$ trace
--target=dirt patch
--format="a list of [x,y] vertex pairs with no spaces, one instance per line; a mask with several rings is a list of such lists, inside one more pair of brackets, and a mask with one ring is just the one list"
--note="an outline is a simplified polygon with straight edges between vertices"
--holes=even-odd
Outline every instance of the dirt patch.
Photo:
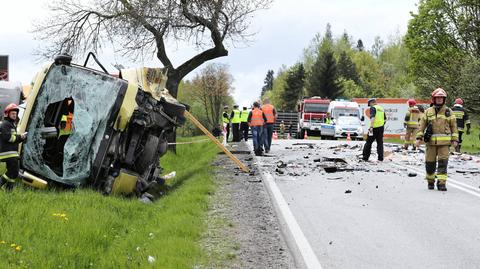
[[[214,164],[217,168],[215,175],[218,188],[212,199],[211,209],[208,216],[209,229],[203,241],[205,247],[212,258],[217,257],[217,261],[211,260],[208,268],[295,268],[294,260],[281,233],[280,226],[268,193],[256,168],[253,163],[254,159],[249,155],[243,154],[235,156],[255,172],[253,176],[246,173],[241,172],[227,156],[219,154]],[[247,145],[241,142],[232,151],[248,151]]]

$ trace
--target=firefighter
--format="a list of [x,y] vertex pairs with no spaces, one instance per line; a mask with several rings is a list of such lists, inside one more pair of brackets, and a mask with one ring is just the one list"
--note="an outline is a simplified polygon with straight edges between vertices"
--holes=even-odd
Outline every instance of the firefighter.
[[264,101],[262,108],[261,108],[267,118],[267,120],[264,126],[264,142],[263,142],[265,149],[265,151],[267,154],[270,150],[274,128],[274,125],[277,117],[277,113],[273,105],[270,104],[270,102],[269,98],[265,98]]
[[228,112],[229,107],[228,106],[224,106],[224,111],[222,115],[222,119],[224,130],[226,133],[226,140],[228,143],[228,140],[230,132],[230,116]]
[[254,152],[256,156],[262,156],[262,145],[264,140],[263,136],[264,126],[265,122],[267,122],[267,118],[264,112],[260,109],[260,105],[258,102],[254,102],[253,106],[253,110],[250,112],[247,120],[251,129],[253,144],[254,148]]
[[19,160],[18,147],[19,143],[25,141],[27,133],[17,134],[16,125],[18,118],[19,109],[17,105],[11,102],[4,110],[4,120],[0,124],[0,160],[6,163],[6,171],[0,178],[0,188],[5,184],[5,189],[9,191],[13,189],[14,184],[19,172]]
[[455,148],[455,152],[460,152],[462,141],[462,137],[464,132],[465,126],[466,128],[466,134],[469,135],[470,133],[471,121],[470,123],[469,117],[463,106],[464,102],[461,98],[457,98],[454,103],[455,103],[453,107],[452,108],[453,114],[455,115],[458,132],[458,144]]
[[248,116],[250,111],[248,110],[246,106],[245,106],[241,109],[243,109],[240,114],[241,123],[240,124],[241,135],[244,140],[244,141],[248,141],[248,133],[249,129],[248,122]]
[[408,101],[408,105],[409,107],[405,116],[404,126],[406,129],[405,139],[404,143],[404,147],[407,151],[410,145],[414,148],[412,149],[415,150],[416,149],[415,144],[415,138],[418,131],[420,116],[421,118],[421,113],[419,109],[416,105],[416,101],[413,99],[409,99]]
[[453,144],[455,148],[458,143],[458,135],[455,116],[450,108],[446,107],[445,103],[447,95],[443,89],[439,88],[432,92],[431,96],[432,98],[433,106],[427,109],[424,115],[421,119],[419,129],[417,135],[417,148],[423,139],[426,144],[425,164],[426,168],[426,179],[428,183],[428,189],[434,189],[435,179],[437,179],[437,189],[440,191],[447,191],[446,185],[447,177],[447,171],[450,145]]
[[233,137],[232,141],[235,142],[239,142],[240,140],[240,124],[241,122],[239,106],[238,105],[234,105],[231,114],[230,118],[231,120],[231,127],[233,135]]
[[373,98],[368,100],[368,105],[370,108],[370,127],[368,130],[368,135],[366,143],[363,149],[363,160],[368,162],[371,152],[371,148],[374,141],[377,143],[377,147],[378,161],[383,161],[384,156],[383,143],[384,128],[386,117],[383,107],[382,107],[376,103],[376,99]]

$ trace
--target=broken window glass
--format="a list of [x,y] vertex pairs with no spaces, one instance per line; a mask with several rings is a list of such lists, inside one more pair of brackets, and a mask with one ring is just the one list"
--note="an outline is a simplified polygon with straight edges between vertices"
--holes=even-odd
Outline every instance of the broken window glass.
[[[35,100],[35,104],[31,113],[27,130],[29,134],[27,141],[23,144],[22,161],[23,167],[27,170],[39,175],[58,182],[77,186],[83,183],[89,178],[93,161],[94,161],[107,126],[107,122],[113,112],[116,99],[125,81],[74,66],[52,66]],[[71,118],[71,132],[61,139],[62,119],[69,115],[69,111],[73,114]]]

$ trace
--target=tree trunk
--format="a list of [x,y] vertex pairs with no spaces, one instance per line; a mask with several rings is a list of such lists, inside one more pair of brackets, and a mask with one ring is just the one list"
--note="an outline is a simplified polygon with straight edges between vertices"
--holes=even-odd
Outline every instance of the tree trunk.
[[[169,70],[168,75],[168,79],[166,85],[166,87],[171,95],[175,98],[177,98],[178,92],[178,88],[180,80],[176,74],[170,74],[175,72],[176,71],[170,72]],[[173,132],[167,135],[167,139],[168,143],[176,143],[176,127]],[[176,154],[176,144],[172,144],[168,147],[171,152],[172,152]]]

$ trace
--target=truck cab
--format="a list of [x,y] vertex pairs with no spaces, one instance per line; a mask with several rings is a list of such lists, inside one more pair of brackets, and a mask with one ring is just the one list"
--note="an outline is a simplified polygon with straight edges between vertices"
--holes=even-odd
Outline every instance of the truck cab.
[[19,125],[19,133],[28,132],[27,138],[20,148],[20,165],[23,182],[34,187],[45,188],[49,186],[60,187],[92,187],[106,194],[117,194],[134,195],[153,199],[161,195],[164,181],[160,175],[161,171],[159,164],[160,157],[165,154],[167,147],[167,136],[185,121],[183,114],[187,107],[171,96],[165,88],[166,78],[164,70],[157,68],[142,68],[122,70],[118,77],[110,75],[93,56],[104,72],[71,63],[71,57],[63,55],[56,58],[54,63],[47,65],[37,74],[22,118]]
[[320,135],[321,124],[325,122],[326,115],[330,103],[330,99],[323,99],[317,96],[306,98],[302,99],[298,104],[298,129],[297,138],[303,139],[306,133],[309,135]]

